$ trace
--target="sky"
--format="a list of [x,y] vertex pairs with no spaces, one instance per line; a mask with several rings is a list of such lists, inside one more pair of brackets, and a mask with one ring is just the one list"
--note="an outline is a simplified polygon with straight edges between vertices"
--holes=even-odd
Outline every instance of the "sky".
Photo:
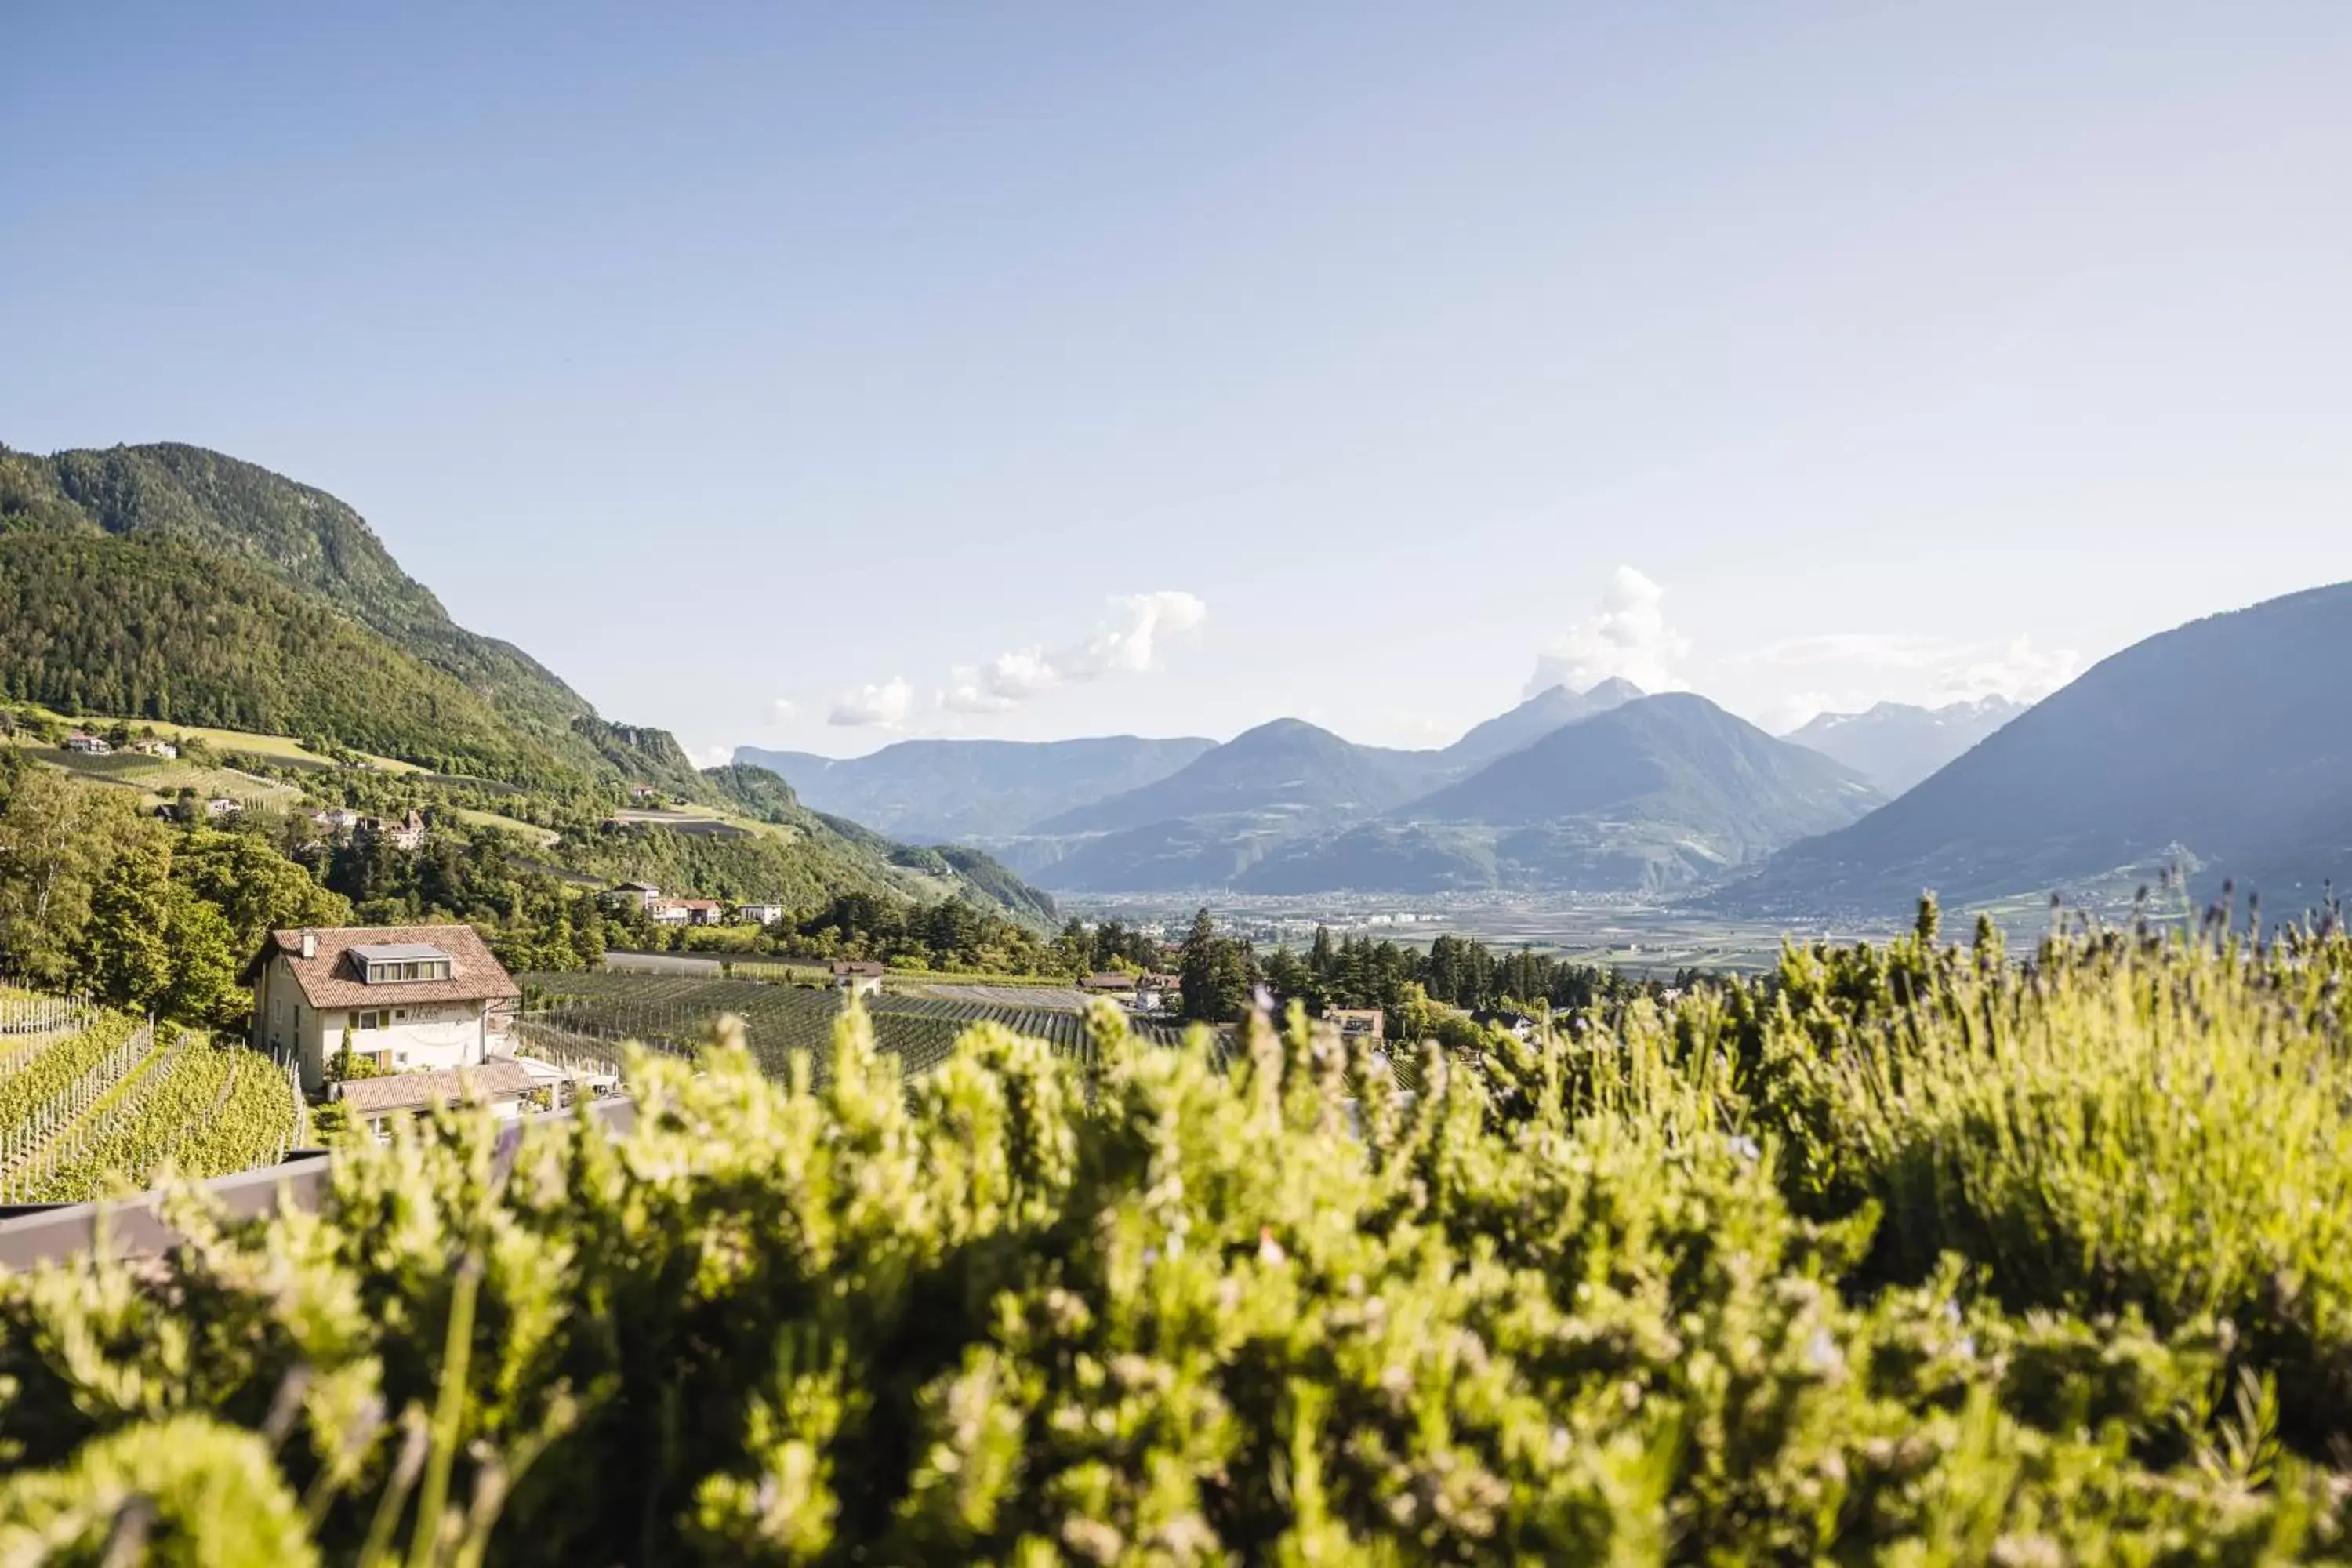
[[2045,692],[2101,657],[2180,621],[2352,575],[2352,5],[1181,5],[94,6],[32,0],[9,8],[0,147],[0,442],[30,451],[178,439],[255,461],[347,500],[463,625],[520,643],[616,720],[669,727],[708,761],[740,743],[849,755],[910,735],[1208,734],[1297,715],[1367,742],[1440,743],[1549,680],[1691,688],[1776,731],[1824,709]]

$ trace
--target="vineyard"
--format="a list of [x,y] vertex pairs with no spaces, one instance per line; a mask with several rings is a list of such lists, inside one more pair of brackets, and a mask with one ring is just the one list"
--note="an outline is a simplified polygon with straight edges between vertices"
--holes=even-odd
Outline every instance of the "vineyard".
[[[713,1019],[728,1013],[741,1018],[751,1052],[770,1077],[783,1077],[793,1054],[804,1054],[821,1078],[842,1005],[834,992],[744,979],[593,973],[519,975],[527,991],[542,994],[545,1005],[526,1022],[527,1037],[589,1051],[583,1041],[634,1039],[675,1052],[692,1049]],[[1047,1042],[1059,1053],[1091,1062],[1097,1040],[1086,1015],[1056,1006],[1022,1007],[992,999],[883,993],[865,1001],[879,1049],[898,1056],[909,1077],[925,1072],[947,1058],[964,1031],[977,1023],[993,1023]],[[1174,1044],[1183,1034],[1176,1026],[1134,1024],[1131,1031],[1158,1044]]]
[[215,1176],[276,1162],[291,1147],[308,1141],[307,1111],[294,1083],[291,1063],[240,1047],[215,1046],[197,1036],[116,1014],[75,1014],[51,1022],[28,1046],[7,1037],[8,1054],[0,1060],[0,1200],[15,1203],[75,1202],[103,1195],[119,1184],[151,1186],[167,1165],[188,1176]]

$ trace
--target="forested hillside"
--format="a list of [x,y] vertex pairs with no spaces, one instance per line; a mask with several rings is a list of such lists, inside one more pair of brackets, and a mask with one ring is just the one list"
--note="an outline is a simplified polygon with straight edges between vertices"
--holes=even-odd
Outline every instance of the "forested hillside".
[[58,453],[46,458],[0,448],[0,513],[28,512],[53,523],[80,522],[116,535],[164,535],[256,564],[328,602],[415,655],[453,674],[509,712],[530,715],[547,729],[561,731],[591,706],[543,667],[512,646],[469,632],[453,623],[436,597],[401,569],[361,516],[337,498],[248,463],[196,447],[168,443]]
[[[0,448],[0,699],[79,716],[305,739],[322,758],[363,752],[418,765],[428,777],[240,759],[320,802],[378,813],[428,812],[444,845],[472,839],[481,828],[463,813],[486,811],[548,830],[554,842],[537,850],[551,869],[572,876],[672,875],[676,889],[814,907],[843,892],[923,900],[959,897],[1043,924],[1051,903],[993,862],[972,861],[972,876],[937,855],[827,827],[776,777],[750,769],[700,773],[667,730],[610,722],[526,654],[453,625],[432,593],[404,574],[354,510],[325,493],[199,447],[160,446],[32,457]],[[633,784],[709,811],[737,811],[790,831],[705,839],[652,826],[607,834],[599,826],[619,806],[636,804]],[[387,908],[511,921],[527,903],[540,927],[564,919],[552,891],[520,901],[495,893],[407,887],[394,876],[380,899]],[[499,880],[472,876],[469,889]]]
[[454,773],[472,773],[529,785],[576,782],[586,774],[577,761],[509,721],[481,695],[334,610],[243,562],[212,555],[167,536],[118,538],[94,533],[0,526],[0,694],[69,712],[318,738]]

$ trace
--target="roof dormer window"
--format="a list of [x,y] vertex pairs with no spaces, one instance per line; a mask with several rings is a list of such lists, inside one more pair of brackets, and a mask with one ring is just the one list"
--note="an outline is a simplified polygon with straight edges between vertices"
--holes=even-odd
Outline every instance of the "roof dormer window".
[[454,963],[449,955],[438,948],[422,944],[388,944],[353,947],[350,950],[352,964],[364,984],[371,985],[448,981],[454,977]]

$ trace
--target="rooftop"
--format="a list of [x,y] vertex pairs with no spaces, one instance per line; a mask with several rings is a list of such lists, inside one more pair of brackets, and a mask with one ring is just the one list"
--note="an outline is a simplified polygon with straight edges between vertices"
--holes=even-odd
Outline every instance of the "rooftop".
[[[520,989],[471,925],[447,924],[403,927],[284,930],[272,931],[245,974],[248,981],[271,960],[283,957],[306,1001],[314,1008],[373,1007],[383,1003],[387,988],[365,984],[367,958],[352,961],[356,950],[422,948],[451,964],[449,978],[404,982],[397,987],[403,1004],[519,998]],[[303,956],[305,935],[314,940],[312,956]],[[394,962],[427,962],[423,959],[404,958]]]
[[416,1110],[470,1098],[486,1100],[519,1096],[536,1086],[531,1073],[518,1061],[503,1058],[491,1059],[476,1068],[407,1073],[379,1078],[346,1080],[338,1086],[338,1097],[358,1115],[373,1115],[399,1110]]

